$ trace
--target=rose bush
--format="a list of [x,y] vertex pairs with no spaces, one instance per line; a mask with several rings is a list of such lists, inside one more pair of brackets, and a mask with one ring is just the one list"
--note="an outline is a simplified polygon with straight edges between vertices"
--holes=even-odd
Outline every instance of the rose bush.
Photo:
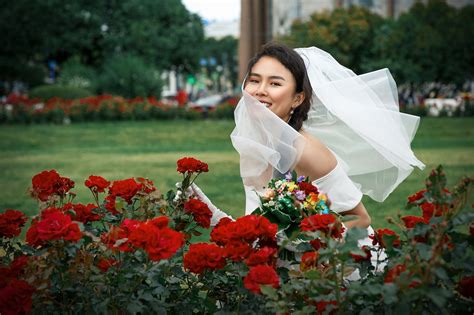
[[[91,191],[94,202],[86,205],[74,202],[74,182],[53,170],[41,172],[33,177],[31,195],[39,201],[39,213],[32,220],[26,234],[26,242],[18,237],[27,219],[20,211],[9,209],[0,215],[0,244],[3,251],[0,257],[0,314],[43,313],[194,313],[291,314],[402,313],[444,313],[471,314],[474,310],[473,280],[474,276],[474,216],[470,208],[472,181],[467,177],[451,191],[447,190],[445,174],[441,168],[433,171],[426,182],[426,188],[409,197],[407,208],[398,217],[388,219],[395,227],[375,230],[371,244],[358,248],[358,239],[366,237],[366,231],[354,228],[345,231],[340,217],[327,211],[328,200],[306,181],[275,185],[285,196],[279,205],[273,204],[278,193],[267,191],[265,208],[233,221],[225,217],[211,230],[209,241],[192,244],[192,235],[200,235],[200,229],[209,227],[211,214],[208,206],[188,189],[200,174],[208,172],[208,164],[193,158],[183,158],[178,161],[176,170],[184,176],[178,188],[163,195],[149,179],[139,178],[110,181],[92,174],[84,183]],[[283,239],[277,235],[283,231],[276,217],[285,211],[292,212],[291,233]],[[316,214],[309,209],[319,209]]]

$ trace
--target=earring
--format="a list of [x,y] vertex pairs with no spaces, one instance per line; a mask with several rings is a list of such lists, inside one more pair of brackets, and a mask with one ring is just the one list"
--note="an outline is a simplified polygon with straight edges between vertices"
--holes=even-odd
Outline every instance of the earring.
[[293,115],[294,111],[294,108],[292,108],[290,112],[290,115]]

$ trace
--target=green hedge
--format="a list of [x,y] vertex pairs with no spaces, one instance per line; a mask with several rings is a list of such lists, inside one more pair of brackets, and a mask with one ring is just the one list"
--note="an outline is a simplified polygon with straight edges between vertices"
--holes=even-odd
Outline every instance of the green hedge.
[[69,86],[55,85],[43,85],[35,88],[31,90],[29,94],[30,98],[38,98],[43,100],[47,100],[56,97],[64,99],[77,99],[87,97],[94,94],[85,89],[76,87]]

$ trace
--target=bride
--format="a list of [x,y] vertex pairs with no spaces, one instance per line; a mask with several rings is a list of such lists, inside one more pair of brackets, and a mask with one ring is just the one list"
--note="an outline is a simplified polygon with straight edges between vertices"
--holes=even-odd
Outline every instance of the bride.
[[[354,215],[358,218],[344,223],[347,228],[356,227],[367,228],[369,234],[373,234],[370,215],[361,200],[364,193],[380,203],[410,174],[415,166],[421,168],[425,167],[413,154],[410,145],[419,123],[419,118],[399,112],[396,85],[387,68],[362,75],[357,75],[337,62],[331,55],[315,47],[293,50],[281,44],[268,43],[249,61],[247,75],[243,84],[243,96],[235,111],[235,128],[231,135],[232,142],[240,157],[240,170],[246,194],[246,215],[260,206],[258,195],[271,178],[293,171],[310,178],[320,191],[326,194],[331,202],[331,209],[343,215]],[[213,211],[212,226],[228,215],[214,206],[195,184],[192,189]]]

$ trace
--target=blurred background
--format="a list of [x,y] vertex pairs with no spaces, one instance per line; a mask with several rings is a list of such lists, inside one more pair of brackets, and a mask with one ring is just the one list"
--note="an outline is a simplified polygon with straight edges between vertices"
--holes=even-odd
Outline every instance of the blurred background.
[[[380,213],[393,213],[403,204],[399,201],[419,186],[430,168],[442,162],[456,179],[473,171],[474,57],[474,0],[117,0],[18,0],[14,1],[0,0],[0,148],[0,205],[4,208],[21,208],[34,214],[37,206],[25,196],[33,175],[45,169],[54,169],[76,181],[79,202],[89,200],[82,181],[92,173],[112,180],[135,176],[150,177],[158,186],[169,187],[176,183],[175,162],[179,157],[193,155],[210,163],[212,175],[205,175],[200,180],[205,191],[221,207],[237,215],[242,213],[244,199],[239,174],[238,157],[228,139],[233,126],[233,111],[238,101],[247,61],[267,41],[282,42],[292,47],[317,46],[329,52],[342,64],[359,74],[388,67],[398,84],[400,110],[424,117],[414,141],[415,152],[428,165],[427,170],[417,172],[384,205],[369,204],[369,208],[384,208]],[[376,213],[376,225],[383,219]]]

